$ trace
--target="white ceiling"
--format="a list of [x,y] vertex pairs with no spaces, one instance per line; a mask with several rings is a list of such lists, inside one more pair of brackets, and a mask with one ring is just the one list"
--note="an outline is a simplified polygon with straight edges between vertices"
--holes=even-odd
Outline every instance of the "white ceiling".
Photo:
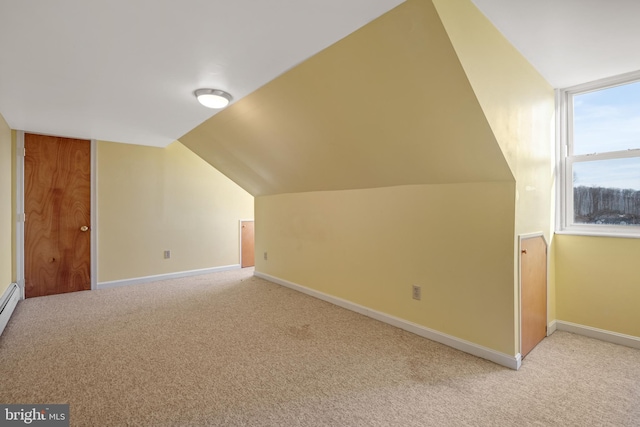
[[[51,134],[159,146],[166,146],[204,121],[216,112],[197,105],[192,91],[201,87],[219,88],[230,92],[237,100],[397,5],[404,0],[270,0],[119,0],[97,1],[75,0],[0,0],[0,112],[12,128]],[[564,87],[640,69],[640,57],[636,53],[640,40],[640,0],[472,0],[554,87]]]
[[196,102],[193,91],[204,86],[222,89],[239,99],[311,56],[401,3],[403,0],[271,0],[110,0],[98,1],[76,0],[0,0],[0,111],[11,128],[73,137],[98,139],[147,145],[166,146],[214,114],[215,110],[204,108]]
[[640,56],[637,51],[640,44],[640,0],[471,0],[547,80],[555,88],[563,88],[621,74],[640,70]]

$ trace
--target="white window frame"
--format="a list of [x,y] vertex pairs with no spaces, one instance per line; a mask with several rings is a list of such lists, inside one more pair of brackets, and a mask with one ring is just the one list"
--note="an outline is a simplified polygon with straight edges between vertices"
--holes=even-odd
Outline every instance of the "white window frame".
[[579,155],[573,155],[573,96],[640,81],[640,71],[626,74],[579,85],[557,91],[556,108],[558,120],[557,145],[558,195],[557,199],[556,232],[560,234],[571,234],[601,236],[640,238],[640,226],[628,226],[597,224],[573,224],[573,180],[572,167],[574,163],[589,161],[640,157],[640,149]]

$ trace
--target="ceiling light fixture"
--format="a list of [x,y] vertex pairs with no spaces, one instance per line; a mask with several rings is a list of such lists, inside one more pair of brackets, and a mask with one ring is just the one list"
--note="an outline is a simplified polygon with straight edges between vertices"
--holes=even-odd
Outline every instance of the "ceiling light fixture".
[[228,93],[224,91],[216,89],[208,89],[199,89],[194,92],[195,96],[202,105],[208,108],[217,109],[221,109],[225,107],[229,104],[233,97]]

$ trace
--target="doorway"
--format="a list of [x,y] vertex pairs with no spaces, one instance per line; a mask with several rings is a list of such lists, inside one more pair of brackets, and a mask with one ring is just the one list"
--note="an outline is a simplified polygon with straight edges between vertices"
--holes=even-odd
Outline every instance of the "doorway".
[[93,171],[95,145],[93,141],[24,133],[20,132],[17,142],[18,151],[24,154],[17,170],[18,175],[23,175],[24,187],[16,193],[22,196],[17,205],[22,217],[22,242],[18,242],[18,257],[22,256],[22,261],[18,266],[25,298],[93,289],[94,243],[93,233],[95,204]]
[[254,220],[240,220],[241,232],[241,268],[250,267],[255,266],[254,231]]
[[547,329],[547,244],[543,235],[534,235],[536,236],[521,237],[520,244],[521,325],[521,354],[523,358],[538,344],[546,337]]

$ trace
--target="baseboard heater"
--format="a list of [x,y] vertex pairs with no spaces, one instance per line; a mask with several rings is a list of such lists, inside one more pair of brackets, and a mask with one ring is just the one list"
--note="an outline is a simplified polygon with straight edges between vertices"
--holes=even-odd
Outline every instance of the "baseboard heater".
[[18,286],[16,283],[12,283],[4,293],[0,299],[0,335],[2,334],[20,298],[20,294]]

